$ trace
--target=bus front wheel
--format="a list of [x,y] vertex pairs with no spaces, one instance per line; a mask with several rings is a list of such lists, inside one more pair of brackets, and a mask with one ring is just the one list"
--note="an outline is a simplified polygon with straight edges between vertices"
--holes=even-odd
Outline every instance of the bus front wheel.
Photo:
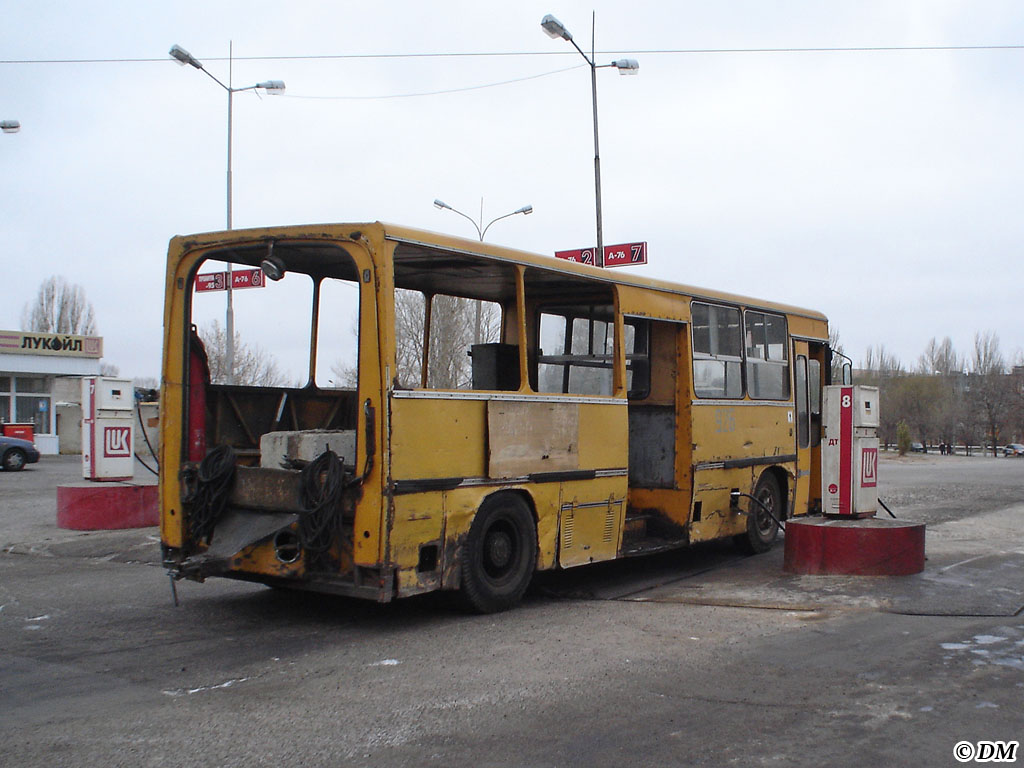
[[515,494],[502,494],[486,500],[474,518],[462,550],[462,562],[461,593],[469,608],[478,613],[490,613],[505,610],[519,602],[530,582],[536,563],[537,551],[535,527],[532,513],[523,499]]
[[747,554],[757,554],[769,551],[778,535],[778,526],[772,516],[781,520],[784,515],[782,497],[778,482],[772,474],[765,472],[759,479],[753,494],[760,504],[750,501],[748,507],[746,532],[737,536],[735,540],[740,550]]

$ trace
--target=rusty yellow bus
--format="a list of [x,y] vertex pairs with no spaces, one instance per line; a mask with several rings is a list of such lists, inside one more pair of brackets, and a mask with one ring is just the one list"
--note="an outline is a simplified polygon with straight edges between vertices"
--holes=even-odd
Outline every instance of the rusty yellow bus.
[[[174,579],[218,576],[382,601],[435,590],[459,590],[470,607],[482,613],[506,609],[520,600],[534,573],[729,538],[751,554],[769,549],[778,534],[775,521],[820,510],[821,392],[831,369],[827,319],[816,311],[594,268],[492,245],[383,223],[362,223],[241,230],[175,237],[170,243],[166,281],[161,411],[160,486],[163,562]],[[196,291],[197,275],[223,262],[238,273],[269,277],[262,289],[236,294],[264,330],[236,342],[275,343],[302,368],[290,381],[253,378],[225,368],[222,350],[199,320],[224,306]]]

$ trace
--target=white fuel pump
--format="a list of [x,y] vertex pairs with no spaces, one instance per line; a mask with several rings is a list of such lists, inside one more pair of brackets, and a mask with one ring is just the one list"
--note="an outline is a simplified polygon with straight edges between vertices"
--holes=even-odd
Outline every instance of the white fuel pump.
[[878,457],[879,393],[877,387],[855,385],[831,385],[824,388],[825,434],[822,445],[822,488],[823,510],[825,514],[859,518],[875,516],[878,508],[877,488],[878,472]]
[[134,390],[131,380],[91,376],[82,379],[82,394],[83,416],[82,425],[83,477],[90,480],[127,480],[132,478],[134,473]]

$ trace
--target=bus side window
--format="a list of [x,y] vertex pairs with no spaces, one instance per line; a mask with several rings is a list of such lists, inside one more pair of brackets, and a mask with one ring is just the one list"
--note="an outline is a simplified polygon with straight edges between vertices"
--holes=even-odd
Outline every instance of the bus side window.
[[751,398],[758,399],[785,400],[789,398],[789,371],[787,351],[787,330],[785,317],[747,310],[745,314],[745,321],[747,389]]
[[541,312],[539,320],[538,391],[545,393],[560,393],[611,396],[613,391],[614,339],[614,309],[611,305],[555,306]]
[[691,306],[693,335],[693,381],[695,394],[702,398],[743,398],[742,372],[742,336],[740,320],[740,310],[736,308],[693,302]]
[[[500,334],[502,315],[501,305],[493,301],[467,299],[445,294],[430,296],[430,330],[427,356],[426,387],[430,389],[460,389],[481,388],[474,385],[473,347],[497,345]],[[423,381],[424,331],[427,315],[427,297],[418,290],[395,288],[395,309],[396,381],[400,388],[419,388]],[[489,383],[498,383],[496,370],[494,375],[486,378]],[[497,356],[508,352],[494,352],[494,364],[498,365]],[[517,386],[497,386],[498,389],[516,389]],[[508,376],[500,380],[508,385]],[[479,357],[486,357],[486,349]]]

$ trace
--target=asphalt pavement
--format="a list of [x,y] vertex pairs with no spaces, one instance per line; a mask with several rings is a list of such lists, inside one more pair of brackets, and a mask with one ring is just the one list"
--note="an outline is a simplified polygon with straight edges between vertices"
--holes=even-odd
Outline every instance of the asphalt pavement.
[[383,604],[289,592],[223,580],[179,584],[180,605],[175,607],[158,560],[157,531],[73,532],[55,527],[55,486],[77,481],[81,466],[66,458],[47,458],[22,473],[0,473],[0,727],[6,759],[20,766],[239,766],[288,764],[305,766],[960,765],[953,752],[1022,738],[1024,706],[1024,460],[927,456],[881,461],[880,493],[899,516],[927,523],[926,571],[910,577],[793,576],[782,572],[782,544],[765,555],[746,558],[721,544],[539,576],[520,609],[494,616],[466,616],[443,594]]

